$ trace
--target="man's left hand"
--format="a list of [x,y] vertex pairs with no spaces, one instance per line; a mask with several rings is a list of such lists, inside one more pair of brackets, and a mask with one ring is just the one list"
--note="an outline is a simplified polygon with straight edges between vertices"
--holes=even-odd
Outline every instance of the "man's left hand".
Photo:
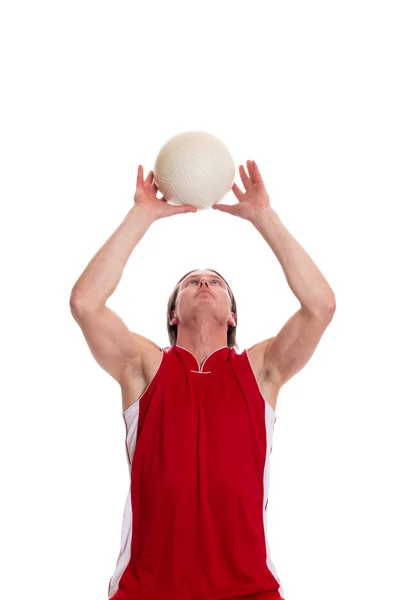
[[252,222],[262,211],[270,206],[270,200],[259,170],[255,162],[248,160],[246,162],[249,174],[248,176],[243,165],[239,165],[239,171],[245,190],[244,194],[234,182],[232,190],[239,202],[233,205],[221,204],[215,204],[211,208],[243,218]]

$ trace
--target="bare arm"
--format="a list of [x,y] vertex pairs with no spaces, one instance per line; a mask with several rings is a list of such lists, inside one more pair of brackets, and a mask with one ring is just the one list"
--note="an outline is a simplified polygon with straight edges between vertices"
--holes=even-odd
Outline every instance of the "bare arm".
[[134,205],[121,224],[100,249],[89,263],[73,287],[70,298],[71,309],[81,306],[92,309],[104,306],[107,300],[114,292],[122,276],[123,271],[132,252],[154,221],[151,213],[140,205]]
[[121,384],[126,365],[137,375],[141,375],[148,356],[155,349],[161,350],[157,345],[143,336],[130,331],[122,319],[106,305],[107,299],[112,295],[118,284],[131,253],[155,220],[177,214],[197,211],[193,206],[173,206],[168,204],[165,198],[157,198],[157,187],[153,179],[154,174],[151,170],[145,181],[143,177],[143,167],[139,165],[134,205],[121,224],[92,259],[73,287],[70,297],[70,308],[75,321],[79,324],[91,351],[99,365]]
[[143,354],[147,353],[150,340],[130,331],[124,321],[110,308],[106,304],[107,299],[112,295],[122,276],[123,271],[132,252],[153,222],[151,215],[146,209],[135,205],[129,212],[121,224],[92,259],[73,287],[70,298],[70,307],[73,317],[80,327],[90,350],[97,363],[121,385],[125,367],[130,365],[132,371],[139,375],[143,372]]

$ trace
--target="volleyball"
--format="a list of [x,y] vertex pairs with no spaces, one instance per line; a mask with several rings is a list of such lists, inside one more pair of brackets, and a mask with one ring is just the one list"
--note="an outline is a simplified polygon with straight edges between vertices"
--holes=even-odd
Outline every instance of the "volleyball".
[[179,206],[186,205],[196,206],[199,210],[209,208],[219,202],[231,189],[234,181],[235,173],[234,161],[228,149],[221,140],[209,133],[201,131],[187,131],[171,137],[161,148],[156,158],[154,169],[154,179],[159,190],[170,204]]

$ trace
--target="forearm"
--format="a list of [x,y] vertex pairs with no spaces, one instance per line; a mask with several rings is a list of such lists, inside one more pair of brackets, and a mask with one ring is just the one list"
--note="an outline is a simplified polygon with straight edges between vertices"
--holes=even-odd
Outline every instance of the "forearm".
[[335,306],[335,297],[332,289],[316,265],[307,253],[286,228],[274,210],[270,207],[260,214],[252,223],[270,246],[282,267],[289,286],[302,305],[315,314]]
[[135,204],[120,225],[91,260],[73,287],[70,298],[71,307],[77,307],[82,306],[91,308],[104,305],[116,288],[122,276],[123,271],[133,250],[142,238],[154,220],[145,208]]

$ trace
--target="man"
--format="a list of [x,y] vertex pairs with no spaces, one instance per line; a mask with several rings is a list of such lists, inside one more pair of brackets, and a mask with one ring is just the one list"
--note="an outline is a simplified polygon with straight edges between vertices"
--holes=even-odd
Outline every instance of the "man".
[[116,287],[131,253],[153,221],[176,214],[197,211],[193,206],[175,207],[158,198],[152,172],[143,180],[143,168],[139,166],[134,206],[120,226],[91,261],[73,288],[70,302],[73,315],[80,326],[97,362],[118,381],[121,387],[127,435],[127,453],[131,482],[124,513],[121,550],[107,595],[114,600],[152,599],[197,600],[237,598],[259,600],[282,599],[283,589],[272,560],[266,533],[269,478],[269,464],[277,398],[280,388],[308,363],[335,311],[334,293],[315,264],[284,226],[271,206],[261,175],[254,161],[247,161],[248,175],[242,165],[238,168],[246,192],[233,185],[232,189],[239,202],[233,206],[218,204],[212,207],[250,221],[271,247],[281,264],[290,287],[301,303],[301,307],[274,337],[261,342],[240,354],[234,349],[237,314],[235,299],[225,279],[213,269],[199,269],[186,274],[177,284],[168,303],[168,332],[171,346],[163,349],[144,337],[129,331],[121,319],[105,305]]

